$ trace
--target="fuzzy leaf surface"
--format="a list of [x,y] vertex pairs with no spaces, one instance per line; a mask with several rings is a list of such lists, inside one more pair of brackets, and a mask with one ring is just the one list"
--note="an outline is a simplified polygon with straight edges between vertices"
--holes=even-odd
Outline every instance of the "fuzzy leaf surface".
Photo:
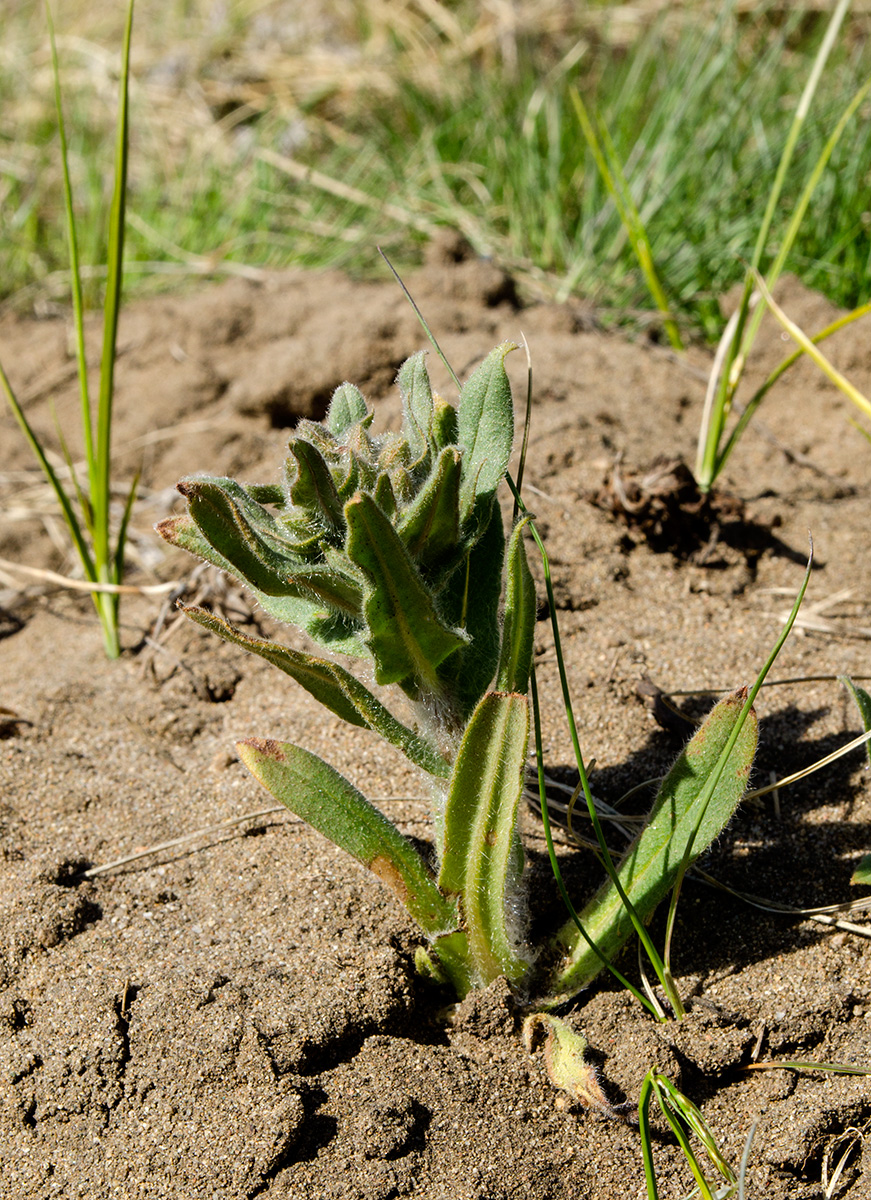
[[364,421],[369,415],[365,399],[358,387],[346,382],[339,386],[333,394],[325,421],[326,426],[338,439],[355,423]]
[[516,842],[514,836],[519,800],[522,792],[529,734],[529,714],[526,696],[493,692],[483,697],[466,729],[454,767],[444,817],[442,862],[438,881],[441,892],[458,895],[476,984],[486,984],[502,974],[515,983],[525,974],[529,964],[520,956],[506,924],[506,891],[514,882]]
[[[862,722],[864,732],[871,730],[871,696],[866,690],[852,682],[847,676],[840,679],[854,700]],[[871,743],[866,743],[866,754],[869,765],[871,765]]]
[[376,680],[379,684],[398,683],[416,690],[420,685],[438,691],[437,667],[466,643],[466,639],[459,631],[449,628],[436,612],[431,595],[394,527],[370,496],[362,492],[345,506],[349,534],[346,547],[349,558],[361,569],[367,581],[364,600],[365,617],[368,627],[366,639],[374,660]]
[[454,571],[439,595],[440,610],[447,620],[464,629],[470,640],[456,656],[446,661],[439,673],[451,695],[458,713],[466,720],[494,679],[500,653],[499,608],[505,547],[501,510],[494,504],[487,524],[480,538],[472,547],[465,562]]
[[236,744],[240,758],[258,781],[282,804],[368,868],[393,892],[428,936],[435,937],[458,928],[457,904],[441,894],[424,860],[389,820],[344,777],[317,756],[297,746],[268,739],[248,739]]
[[436,566],[441,559],[458,548],[459,530],[460,453],[454,448],[450,447],[442,451],[428,479],[412,503],[406,508],[397,524],[397,530],[412,557],[424,572]]
[[271,595],[260,591],[241,575],[240,571],[210,544],[188,513],[162,520],[156,527],[157,533],[167,541],[202,559],[244,583],[262,609],[277,620],[304,630],[319,644],[337,653],[343,653],[357,658],[370,659],[370,653],[359,637],[354,625],[343,619],[325,617],[323,605],[295,594],[280,596]]
[[462,389],[457,414],[459,444],[463,451],[463,478],[461,507],[464,518],[472,514],[478,500],[492,497],[505,474],[512,451],[514,431],[513,404],[510,385],[504,366],[505,355],[517,347],[514,343],[506,342],[495,348],[470,377]]
[[[688,862],[693,862],[722,831],[740,802],[747,785],[757,743],[757,717],[751,709],[702,816],[698,803],[740,718],[746,694],[743,689],[720,700],[687,745],[661,785],[645,828],[632,844],[618,867],[618,876],[640,918],[646,922],[674,883],[688,847],[692,847]],[[633,931],[633,924],[614,885],[609,879],[579,915],[584,928],[606,957],[613,958]],[[602,968],[602,963],[581,936],[573,922],[567,922],[556,938],[570,953],[552,980],[551,995],[572,994],[588,984]]]
[[432,746],[411,729],[404,725],[354,676],[336,663],[297,651],[273,641],[246,635],[218,616],[196,606],[179,606],[187,617],[224,639],[270,662],[297,682],[325,707],[347,723],[372,730],[402,751],[408,759],[432,775],[446,777],[449,773],[448,765]]
[[292,504],[306,510],[310,520],[322,530],[322,535],[336,545],[341,545],[344,535],[344,524],[343,507],[328,466],[319,450],[309,442],[299,438],[292,438],[289,443],[289,451],[296,463],[295,477],[289,488],[289,497]]
[[404,416],[403,432],[408,442],[413,462],[419,460],[427,451],[436,449],[433,437],[434,402],[426,364],[426,353],[421,351],[407,359],[400,368],[397,379],[402,400]]
[[287,573],[301,562],[293,553],[293,545],[287,532],[269,511],[251,499],[239,484],[229,479],[195,477],[179,481],[178,489],[187,500],[190,515],[208,542],[232,565],[233,573],[247,581],[259,591],[275,595],[288,594],[285,584]]
[[506,593],[501,652],[496,682],[497,689],[525,694],[528,689],[532,659],[536,614],[536,599],[534,582],[528,563],[523,536],[524,527],[528,523],[525,519],[517,523],[510,538],[506,556]]

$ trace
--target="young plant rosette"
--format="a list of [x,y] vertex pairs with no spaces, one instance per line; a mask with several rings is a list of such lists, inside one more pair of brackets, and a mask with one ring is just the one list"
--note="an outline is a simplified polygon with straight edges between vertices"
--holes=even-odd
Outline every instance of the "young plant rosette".
[[[266,613],[305,632],[321,651],[363,660],[379,689],[392,685],[404,693],[415,717],[411,725],[398,718],[378,695],[336,661],[243,633],[201,607],[180,606],[191,619],[281,669],[342,720],[369,729],[399,749],[429,780],[432,803],[434,861],[427,860],[357,788],[319,757],[294,744],[256,737],[237,744],[242,762],[280,802],[371,870],[402,902],[430,944],[416,956],[419,968],[451,983],[460,996],[503,975],[520,996],[553,1004],[586,986],[634,929],[619,890],[609,880],[580,914],[586,938],[571,920],[539,948],[526,943],[523,848],[516,827],[526,771],[530,726],[528,692],[537,601],[524,547],[525,516],[505,535],[497,492],[505,479],[513,444],[514,406],[503,360],[514,345],[505,342],[492,351],[462,386],[456,408],[432,393],[423,352],[406,361],[397,375],[404,415],[400,433],[373,433],[373,415],[357,387],[347,383],[336,389],[324,423],[301,421],[291,437],[281,479],[276,485],[242,485],[230,479],[192,476],[178,483],[189,510],[158,525],[160,535],[243,581]],[[716,837],[741,799],[756,747],[755,717],[746,720],[714,789],[710,778],[738,722],[743,697],[739,693],[718,704],[659,789],[648,823],[618,866],[621,888],[645,921],[684,867]]]

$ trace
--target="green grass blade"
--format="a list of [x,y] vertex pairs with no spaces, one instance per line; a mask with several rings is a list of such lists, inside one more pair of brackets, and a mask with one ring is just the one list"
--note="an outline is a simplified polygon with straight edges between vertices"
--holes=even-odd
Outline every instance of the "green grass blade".
[[778,166],[757,237],[750,265],[755,269],[759,268],[791,160],[828,58],[842,23],[850,4],[850,0],[840,0],[832,14],[795,113]]
[[124,555],[129,525],[136,499],[140,477],[141,473],[137,472],[128,492],[119,527],[112,567],[113,582],[120,584],[122,580],[124,571]]
[[671,1128],[696,1181],[699,1193],[703,1200],[714,1200],[713,1194],[685,1129],[683,1117],[683,1106],[676,1106],[671,1096],[663,1088],[663,1078],[657,1074],[654,1083],[654,1091],[661,1110]]
[[428,936],[435,937],[458,929],[457,902],[442,895],[422,857],[387,818],[346,779],[317,756],[297,746],[268,739],[247,739],[236,744],[242,761],[260,783],[281,803],[376,875],[389,887]]
[[651,295],[663,319],[663,325],[672,348],[681,353],[684,348],[678,327],[671,314],[671,307],[655,266],[651,241],[634,200],[614,143],[606,126],[601,125],[602,140],[611,168],[612,176],[622,193],[624,210],[628,218],[627,233]]
[[866,1076],[871,1075],[871,1066],[864,1067],[854,1064],[847,1064],[827,1062],[820,1062],[812,1060],[776,1060],[763,1062],[753,1062],[744,1065],[743,1070],[762,1070],[769,1069],[808,1072],[818,1071],[828,1073],[847,1075]]
[[101,577],[109,577],[113,556],[110,550],[111,438],[114,391],[114,376],[117,348],[117,334],[122,290],[129,131],[129,71],[134,5],[131,0],[127,11],[122,54],[114,170],[114,187],[110,213],[107,252],[107,285],[104,306],[103,338],[97,418],[96,461],[91,499],[94,512],[94,555]]
[[[870,79],[852,97],[824,146],[806,182],[800,198],[793,208],[789,222],[780,240],[780,247],[773,262],[765,274],[766,284],[770,290],[774,287],[782,272],[797,236],[809,204],[833,152],[847,125],[871,89]],[[755,339],[764,311],[760,306],[752,317],[744,336],[741,353],[746,360]],[[759,270],[759,262],[754,259],[752,269]]]
[[871,416],[871,401],[832,365],[829,359],[818,349],[816,344],[790,319],[774,299],[762,277],[757,272],[756,279],[757,285],[768,307],[781,325],[806,354],[849,400],[853,403],[867,416]]
[[613,200],[652,297],[663,318],[663,324],[672,347],[679,352],[684,349],[677,325],[671,315],[671,309],[655,267],[651,242],[633,198],[615,147],[606,127],[601,125],[602,141],[600,141],[578,90],[573,88],[570,94],[583,132],[603,180]]
[[638,1111],[639,1133],[641,1144],[643,1165],[647,1190],[648,1200],[659,1200],[659,1194],[656,1177],[655,1165],[653,1156],[652,1133],[650,1121],[650,1101],[653,1094],[655,1071],[651,1070],[646,1074],[642,1084],[639,1096]]
[[82,528],[69,497],[21,407],[2,366],[0,364],[0,386],[5,394],[14,415],[54,492],[62,511],[67,527],[86,576],[92,582],[97,582],[98,578],[93,558],[84,536]]
[[[800,359],[805,351],[800,347],[782,361],[753,395],[745,407],[717,458],[714,467],[716,475],[721,472],[740,438],[765,396],[786,371]],[[856,308],[825,327],[810,339],[814,344],[818,344],[836,332],[871,312],[871,301]],[[866,432],[859,427],[861,432]]]
[[699,821],[674,880],[674,888],[670,903],[666,932],[665,957],[667,979],[671,982],[671,943],[676,917],[677,906],[684,877],[693,857],[701,851],[700,841],[706,836],[701,827],[711,801],[713,788],[717,786],[729,758],[739,738],[743,735],[746,721],[751,718],[755,728],[756,721],[753,705],[755,700],[790,633],[797,617],[809,583],[813,562],[813,546],[812,542],[804,577],[789,615],[781,632],[747,696],[734,728],[723,749],[720,758],[708,784],[699,801]]
[[[830,20],[791,124],[758,232],[738,311],[737,325],[721,366],[715,401],[706,433],[700,436],[700,465],[697,469],[697,482],[701,491],[709,491],[720,469],[720,446],[736,389],[743,373],[743,365],[755,339],[763,315],[761,307],[751,316],[750,309],[754,272],[759,270],[789,166],[825,65],[850,2],[840,0]],[[848,119],[846,112],[820,156],[803,193],[798,219],[793,218],[788,231],[789,243],[784,242],[772,269],[771,285],[779,273],[798,230],[799,223],[825,165]]]
[[49,32],[55,105],[57,117],[63,182],[64,206],[67,234],[70,275],[74,320],[74,335],[79,383],[82,428],[86,461],[88,466],[89,488],[92,496],[96,490],[94,443],[86,355],[83,314],[83,301],[79,253],[69,166],[69,156],[60,86],[60,74],[53,21],[49,4],[46,0],[46,15]]
[[89,533],[93,534],[93,521],[88,492],[82,488],[73,458],[64,433],[59,421],[54,404],[51,401],[52,418],[62,457],[68,470],[75,494],[84,523]]
[[441,892],[461,896],[463,922],[478,983],[485,984],[502,975],[517,984],[530,967],[507,925],[506,892],[515,884],[517,847],[515,830],[518,806],[523,787],[529,732],[529,710],[525,695],[490,692],[481,700],[465,732],[454,768],[444,816],[444,846],[438,882]]
[[733,1184],[737,1182],[735,1173],[722,1154],[711,1130],[698,1107],[665,1076],[659,1076],[658,1082],[661,1089],[668,1097],[673,1107],[703,1145],[710,1161],[728,1183]]
[[[665,1021],[665,1013],[654,1006],[649,998],[620,972],[605,956],[583,927],[565,884],[555,849],[547,802],[540,713],[534,660],[530,677],[534,725],[534,736],[538,777],[541,816],[550,863],[561,898],[580,935],[584,938],[592,954],[597,955],[602,967],[606,969],[657,1019]],[[546,996],[539,1001],[545,1006],[561,1001],[563,997],[554,998]]]
[[[601,823],[590,791],[585,761],[581,749],[566,672],[548,555],[534,522],[531,518],[528,526],[541,556],[564,709],[586,804],[607,870],[613,880],[617,874],[602,831]],[[664,1019],[664,1013],[655,1011],[654,1006],[612,966],[607,955],[603,953],[580,919],[566,892],[550,840],[549,855],[560,892],[570,914],[572,928],[584,940],[595,964],[594,975],[603,967],[607,967],[642,1003],[660,1019]],[[658,972],[665,969],[643,922],[635,914],[630,905],[628,909],[644,948]],[[519,512],[528,516],[525,505],[510,475],[506,479]],[[539,780],[542,809],[546,810],[542,764],[539,760]],[[533,670],[531,675],[533,703],[538,703],[533,659]],[[537,753],[540,747],[540,727],[536,723],[536,739]],[[543,812],[546,836],[549,837],[549,821]],[[617,879],[616,886],[619,890],[621,885]]]

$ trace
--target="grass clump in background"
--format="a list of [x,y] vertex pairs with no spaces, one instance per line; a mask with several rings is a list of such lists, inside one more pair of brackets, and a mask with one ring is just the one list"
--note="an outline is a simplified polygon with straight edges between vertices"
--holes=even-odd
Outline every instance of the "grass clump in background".
[[[379,271],[374,246],[379,241],[400,263],[414,261],[429,233],[442,224],[461,229],[476,249],[511,268],[535,295],[591,297],[600,307],[643,319],[652,304],[623,227],[582,134],[570,96],[574,87],[607,127],[648,235],[664,288],[680,321],[713,338],[722,330],[718,297],[742,278],[795,107],[825,26],[826,13],[773,5],[700,7],[657,15],[653,7],[523,2],[507,13],[469,4],[384,8],[365,0],[348,11],[329,4],[303,19],[282,3],[229,5],[224,16],[201,0],[188,6],[143,4],[133,70],[129,254],[147,279],[267,267],[339,265],[360,274]],[[63,203],[53,142],[49,57],[36,4],[22,3],[9,20],[0,65],[0,190],[5,222],[0,274],[7,297],[31,285],[65,294],[65,254],[56,217]],[[871,236],[870,123],[863,111],[844,133],[809,209],[787,266],[839,304],[852,307],[867,299]],[[102,162],[114,116],[113,65],[96,46],[115,44],[120,16],[64,5],[61,57],[75,138],[70,147],[74,189],[90,213],[109,203]],[[775,243],[837,117],[869,73],[862,15],[852,14],[824,73],[771,228]]]

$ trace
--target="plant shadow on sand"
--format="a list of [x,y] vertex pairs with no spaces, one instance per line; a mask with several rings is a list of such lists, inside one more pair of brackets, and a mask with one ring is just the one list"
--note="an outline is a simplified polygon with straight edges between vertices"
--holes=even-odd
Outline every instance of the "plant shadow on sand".
[[[10,622],[0,645],[2,680],[0,916],[6,942],[0,977],[0,1056],[10,1066],[0,1082],[0,1195],[101,1200],[116,1196],[300,1197],[607,1198],[644,1194],[637,1132],[631,1123],[560,1105],[539,1061],[522,1051],[508,994],[495,985],[444,1020],[445,995],[413,976],[415,931],[391,896],[299,822],[258,817],[247,837],[228,832],[71,886],[71,873],[268,806],[232,754],[233,741],[258,734],[292,739],[324,755],[385,807],[411,837],[426,837],[420,782],[362,731],[343,731],[292,685],[201,631],[158,622],[160,599],[125,597],[122,661],[106,664],[89,602],[29,579],[13,585],[10,568],[0,598]],[[494,341],[524,332],[533,350],[536,401],[527,493],[547,531],[583,748],[598,760],[593,789],[610,799],[666,767],[678,748],[634,694],[644,674],[668,689],[738,686],[754,676],[781,622],[782,590],[796,592],[809,527],[819,555],[807,602],[832,601],[827,632],[797,632],[777,665],[780,677],[869,673],[868,446],[846,421],[847,405],[800,365],[785,396],[772,392],[759,416],[820,470],[803,469],[751,426],[721,481],[782,544],[761,541],[748,574],[740,535],[720,571],[637,544],[626,553],[624,528],[585,499],[618,452],[626,465],[691,453],[703,383],[659,347],[580,327],[570,306],[490,304],[468,261],[431,264],[410,285],[462,377]],[[697,1101],[733,1165],[757,1119],[747,1192],[774,1200],[816,1200],[830,1138],[871,1118],[863,1079],[742,1069],[753,1056],[871,1063],[871,952],[864,938],[802,918],[762,913],[688,880],[674,937],[680,986],[693,1003],[686,1022],[658,1028],[617,985],[600,976],[567,1016],[585,1034],[611,1100],[636,1099],[645,1072],[655,1064]],[[117,470],[127,478],[142,464],[142,493],[132,528],[133,582],[180,578],[190,564],[167,553],[148,531],[173,508],[175,480],[196,469],[260,480],[281,460],[284,438],[270,415],[277,403],[309,417],[332,388],[353,377],[388,422],[398,416],[389,365],[421,348],[421,334],[395,287],[294,273],[135,304],[122,316],[117,381]],[[849,874],[871,839],[871,797],[858,752],[781,794],[779,818],[770,797],[745,805],[701,865],[728,885],[799,906],[855,898]],[[758,784],[850,739],[857,720],[836,682],[814,681],[762,692]],[[0,317],[1,356],[50,442],[50,396],[61,409],[76,401],[65,383],[66,323]],[[68,572],[51,536],[51,516],[6,414],[0,557]],[[546,624],[539,621],[538,668],[549,765],[571,762]],[[676,1200],[692,1187],[681,1153],[664,1135],[656,1150],[662,1197]],[[527,813],[523,830],[543,905],[557,906],[536,818]],[[566,848],[559,854],[577,901],[600,880],[593,856]],[[868,391],[871,363],[863,340],[848,334],[830,353]],[[783,354],[779,333],[762,334],[751,369],[764,378]],[[813,329],[831,319],[831,306],[784,281]],[[844,1178],[858,1196],[870,1177],[860,1152]],[[435,387],[453,395],[432,363]]]

